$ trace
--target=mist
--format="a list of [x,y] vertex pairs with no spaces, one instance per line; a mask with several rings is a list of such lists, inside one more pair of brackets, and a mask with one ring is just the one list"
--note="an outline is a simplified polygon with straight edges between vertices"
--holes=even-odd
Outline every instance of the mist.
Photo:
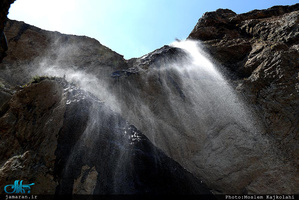
[[[232,171],[237,172],[232,175],[236,180],[244,176],[257,176],[255,173],[256,169],[264,168],[268,170],[277,170],[283,161],[273,156],[279,153],[273,149],[274,141],[264,134],[264,129],[257,114],[231,86],[226,80],[222,70],[202,48],[200,42],[187,40],[167,45],[134,61],[130,68],[135,73],[130,73],[124,68],[101,68],[102,71],[90,72],[98,67],[95,63],[83,66],[70,64],[67,60],[73,57],[81,47],[74,44],[54,49],[56,57],[51,53],[39,60],[38,69],[32,74],[62,77],[75,86],[99,98],[98,103],[90,113],[88,125],[76,146],[77,151],[74,151],[67,162],[67,166],[72,166],[72,162],[81,151],[91,151],[94,145],[95,138],[102,137],[97,130],[107,127],[107,120],[101,116],[108,116],[118,114],[148,137],[151,142],[193,174],[207,183],[213,183],[210,187],[217,188],[226,187],[227,191],[233,192],[236,188],[230,188],[231,177],[225,177]],[[132,159],[127,150],[125,154],[116,154],[117,166],[113,165],[116,170],[122,169],[122,166],[128,166]],[[117,131],[120,136],[114,139],[121,145],[117,148],[131,149],[129,143],[121,136],[127,133]],[[119,122],[114,120],[112,125],[109,121],[109,129],[118,130]],[[124,73],[116,78],[112,76],[113,72],[119,70]],[[120,192],[123,188],[114,187],[113,191]],[[64,173],[68,174],[71,167],[66,167]],[[107,106],[104,110],[99,105],[103,103]],[[242,169],[247,167],[250,171],[242,171]],[[119,180],[120,176],[116,175],[115,181]],[[113,173],[120,174],[119,170]],[[107,148],[104,152],[110,152]],[[125,176],[130,176],[130,172]],[[249,184],[245,182],[241,184]]]

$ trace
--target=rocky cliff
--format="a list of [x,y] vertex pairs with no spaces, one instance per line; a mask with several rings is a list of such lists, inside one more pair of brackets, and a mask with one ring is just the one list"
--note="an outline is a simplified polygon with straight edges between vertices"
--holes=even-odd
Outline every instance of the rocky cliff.
[[[91,38],[46,31],[22,22],[8,20],[4,29],[8,43],[7,55],[0,64],[0,112],[1,136],[0,183],[1,187],[19,179],[37,184],[32,191],[41,194],[49,193],[64,194],[127,194],[146,193],[165,194],[176,193],[185,194],[220,193],[298,193],[299,183],[298,137],[299,133],[298,121],[299,107],[298,14],[299,4],[291,6],[280,6],[238,15],[231,11],[222,9],[204,14],[188,37],[196,42],[187,43],[190,47],[203,49],[194,56],[184,49],[181,44],[162,47],[142,57],[128,60]],[[217,70],[222,72],[224,77],[213,75],[204,69],[216,62]],[[194,69],[191,56],[199,58],[205,67]]]

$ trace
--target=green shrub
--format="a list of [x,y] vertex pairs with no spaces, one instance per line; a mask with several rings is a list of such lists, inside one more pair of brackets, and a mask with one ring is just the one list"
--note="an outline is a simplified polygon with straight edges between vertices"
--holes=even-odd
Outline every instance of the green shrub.
[[37,76],[33,76],[31,80],[29,82],[22,86],[22,87],[26,87],[33,83],[38,83],[42,81],[42,80],[46,80],[46,79],[50,80],[54,80],[55,78],[56,77],[42,76],[35,75]]

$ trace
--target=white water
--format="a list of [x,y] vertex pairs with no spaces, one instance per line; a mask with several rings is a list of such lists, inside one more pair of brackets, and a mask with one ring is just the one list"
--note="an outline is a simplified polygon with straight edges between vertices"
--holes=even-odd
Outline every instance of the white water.
[[[249,132],[259,132],[261,131],[256,122],[248,107],[245,106],[243,102],[239,99],[235,92],[215,65],[208,57],[202,49],[199,42],[188,40],[181,42],[174,42],[172,46],[183,49],[189,57],[188,62],[183,62],[178,65],[174,65],[176,70],[180,72],[180,77],[182,77],[183,89],[188,93],[193,104],[198,117],[203,118],[211,117],[213,121],[218,123],[219,127],[223,123],[237,123]],[[211,133],[208,126],[206,132]]]
[[[158,66],[150,66],[148,71],[142,75],[142,81],[144,85],[142,89],[134,88],[134,85],[126,85],[121,88],[128,87],[132,87],[133,91],[118,91],[123,93],[119,103],[124,102],[130,102],[130,98],[135,100],[126,108],[124,105],[123,111],[132,123],[137,125],[153,142],[164,149],[166,149],[170,156],[181,154],[182,160],[186,160],[186,149],[182,146],[189,146],[188,142],[181,144],[181,141],[186,139],[198,146],[204,145],[204,140],[211,135],[218,135],[220,130],[230,125],[234,125],[246,132],[248,132],[250,137],[261,131],[249,110],[239,99],[225,79],[201,49],[199,42],[188,41],[174,42],[171,46],[180,48],[186,52],[186,57],[178,61],[167,60]],[[168,144],[173,142],[176,148],[169,147]],[[201,148],[194,147],[197,151]]]
[[263,136],[263,129],[250,108],[244,104],[214,64],[202,50],[199,43],[194,41],[173,42],[172,46],[179,48],[186,52],[186,56],[180,60],[165,59],[157,64],[146,67],[142,76],[142,82],[140,87],[133,82],[123,80],[117,92],[121,94],[118,103],[127,102],[121,106],[123,116],[138,127],[154,144],[192,173],[201,178],[212,187],[228,192],[241,192],[245,186],[258,179],[262,171],[278,170],[281,162],[275,156],[269,139]]

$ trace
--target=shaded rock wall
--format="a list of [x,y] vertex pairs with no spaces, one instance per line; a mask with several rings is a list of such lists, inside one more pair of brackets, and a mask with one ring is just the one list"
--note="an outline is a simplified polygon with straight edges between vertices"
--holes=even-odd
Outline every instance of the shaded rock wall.
[[54,194],[57,183],[54,179],[54,166],[56,157],[55,152],[57,145],[57,135],[62,126],[65,109],[65,99],[62,88],[59,84],[51,80],[46,80],[38,84],[34,84],[30,87],[27,87],[14,94],[8,103],[8,110],[0,117],[1,129],[1,155],[0,182],[1,189],[8,184],[12,183],[16,180],[24,180],[24,183],[33,182],[37,185],[32,191],[47,194]]
[[7,17],[10,6],[15,0],[3,0],[2,2],[1,0],[0,7],[0,20],[1,18],[0,25],[0,30],[3,31]]
[[3,32],[5,24],[7,19],[8,12],[10,5],[16,0],[2,0],[0,4],[0,64],[5,55],[5,51],[7,50],[7,43],[5,35]]

